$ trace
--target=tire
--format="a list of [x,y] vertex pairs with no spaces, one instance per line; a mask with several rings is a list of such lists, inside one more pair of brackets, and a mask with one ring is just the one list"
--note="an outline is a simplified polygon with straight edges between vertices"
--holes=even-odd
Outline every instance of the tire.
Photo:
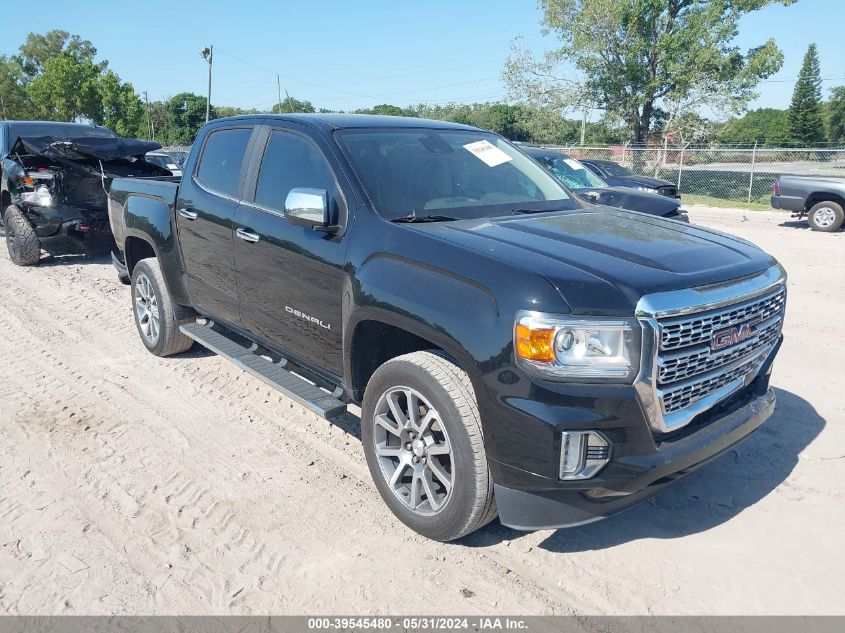
[[[414,352],[391,360],[379,367],[367,385],[362,410],[361,434],[368,467],[381,497],[400,521],[423,536],[445,542],[462,537],[491,521],[497,513],[493,495],[493,483],[488,467],[477,403],[469,377],[450,359],[437,352]],[[408,399],[415,403],[416,419],[411,422],[408,413]]]
[[841,205],[837,203],[829,201],[823,201],[813,206],[808,213],[808,222],[811,229],[816,231],[827,232],[833,232],[838,230],[843,224],[843,218],[845,218],[845,214]]
[[138,262],[132,271],[131,286],[132,306],[135,323],[142,342],[149,351],[157,356],[163,357],[187,351],[195,342],[179,330],[180,325],[195,320],[196,314],[191,310],[173,303],[162,275],[159,263],[156,258],[147,258]]
[[4,226],[6,230],[6,243],[10,258],[14,264],[21,266],[31,266],[38,263],[41,253],[40,241],[32,226],[17,206],[11,205],[6,210],[4,217]]

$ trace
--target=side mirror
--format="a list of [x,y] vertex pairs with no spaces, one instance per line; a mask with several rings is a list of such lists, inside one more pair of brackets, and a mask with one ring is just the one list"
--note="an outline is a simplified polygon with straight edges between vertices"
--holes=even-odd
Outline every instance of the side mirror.
[[290,223],[319,231],[332,232],[338,228],[332,224],[328,201],[328,194],[326,190],[307,188],[294,188],[288,194],[285,202],[284,217]]

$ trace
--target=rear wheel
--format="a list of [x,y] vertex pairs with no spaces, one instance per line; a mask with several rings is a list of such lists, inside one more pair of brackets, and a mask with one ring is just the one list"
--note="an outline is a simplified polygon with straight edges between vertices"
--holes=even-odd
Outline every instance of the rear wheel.
[[7,208],[3,219],[6,232],[6,243],[10,258],[14,264],[21,266],[30,266],[36,264],[40,259],[41,250],[40,241],[32,226],[17,206],[12,205]]
[[134,318],[142,342],[151,353],[162,357],[186,351],[192,346],[194,341],[179,330],[180,325],[194,320],[196,316],[192,310],[173,303],[164,281],[158,261],[154,258],[148,258],[137,263],[133,269],[131,286]]
[[808,214],[808,222],[811,229],[824,232],[833,232],[842,227],[844,215],[842,206],[835,202],[825,201],[817,204],[812,207]]
[[388,361],[377,370],[367,386],[362,411],[362,440],[369,469],[379,492],[386,504],[401,521],[420,534],[439,541],[454,540],[483,526],[496,516],[492,485],[483,443],[479,412],[468,375],[450,360],[435,352],[415,352]]

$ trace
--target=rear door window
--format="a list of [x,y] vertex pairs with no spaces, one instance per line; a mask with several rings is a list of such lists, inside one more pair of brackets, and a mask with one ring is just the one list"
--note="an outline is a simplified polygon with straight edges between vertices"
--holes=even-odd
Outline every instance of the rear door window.
[[206,141],[196,174],[197,179],[207,190],[232,198],[239,198],[241,180],[240,176],[246,151],[253,128],[233,128],[218,130],[210,133]]

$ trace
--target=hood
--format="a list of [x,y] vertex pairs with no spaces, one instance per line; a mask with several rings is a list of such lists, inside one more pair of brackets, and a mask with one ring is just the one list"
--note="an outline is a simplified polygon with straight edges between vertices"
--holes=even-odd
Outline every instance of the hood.
[[105,161],[118,160],[126,160],[143,157],[146,153],[162,148],[159,143],[127,138],[93,137],[77,138],[62,138],[50,136],[18,138],[10,150],[10,154],[33,154],[69,160],[79,160],[92,159]]
[[606,206],[615,207],[657,216],[666,216],[676,213],[681,205],[680,200],[647,192],[643,192],[623,187],[613,187],[611,188],[595,188],[575,190],[576,195],[592,203]]
[[747,241],[729,235],[674,221],[608,207],[584,209],[510,217],[408,225],[415,229],[487,255],[499,258],[542,275],[557,289],[574,314],[632,315],[638,301],[644,294],[720,283],[761,272],[775,264],[775,259]]
[[13,144],[8,156],[25,155],[46,158],[51,164],[56,163],[74,172],[96,177],[155,176],[170,176],[172,172],[142,159],[145,153],[161,148],[159,143],[128,138],[106,137],[62,138],[50,136],[20,137]]
[[675,186],[675,184],[668,181],[647,176],[637,175],[627,175],[625,176],[610,176],[605,179],[612,184],[619,184],[623,183],[627,186],[634,185],[638,185],[653,188],[658,188],[666,186]]

